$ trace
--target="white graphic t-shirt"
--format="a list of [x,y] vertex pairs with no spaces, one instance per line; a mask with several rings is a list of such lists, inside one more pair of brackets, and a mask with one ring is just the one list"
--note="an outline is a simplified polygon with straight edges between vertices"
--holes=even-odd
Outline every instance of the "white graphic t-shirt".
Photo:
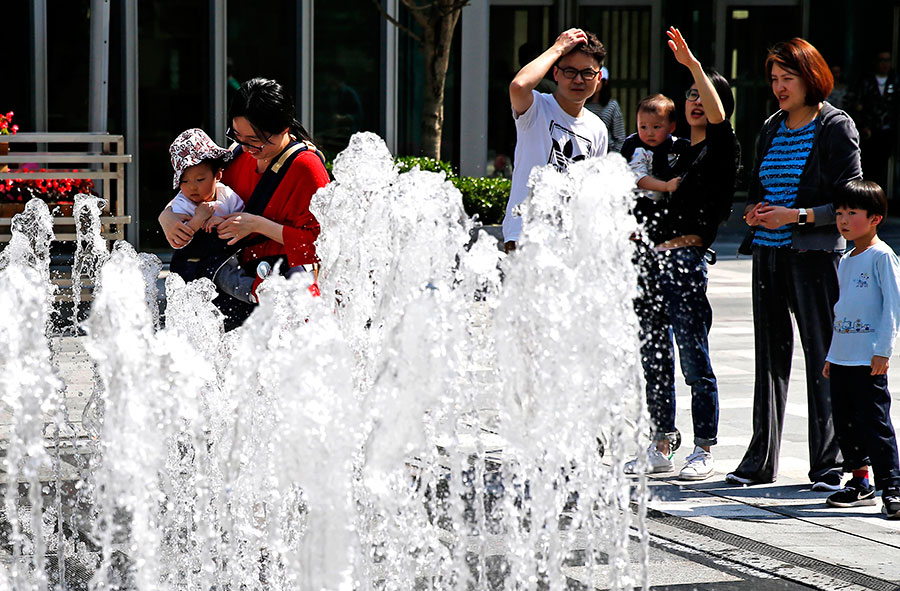
[[573,117],[563,110],[552,95],[532,91],[533,103],[527,111],[519,116],[513,111],[517,132],[517,139],[511,191],[503,224],[504,241],[518,241],[522,226],[522,218],[513,210],[520,204],[524,202],[529,192],[528,181],[532,168],[551,164],[560,170],[566,170],[570,163],[592,157],[601,156],[607,154],[608,132],[602,120],[587,109],[583,109],[579,117]]
[[854,257],[847,253],[841,258],[838,271],[840,290],[839,300],[834,307],[834,319],[832,340],[826,360],[839,365],[852,366],[869,366],[873,355],[888,357],[892,355],[894,342],[900,329],[900,261],[891,248],[883,242],[878,242]]

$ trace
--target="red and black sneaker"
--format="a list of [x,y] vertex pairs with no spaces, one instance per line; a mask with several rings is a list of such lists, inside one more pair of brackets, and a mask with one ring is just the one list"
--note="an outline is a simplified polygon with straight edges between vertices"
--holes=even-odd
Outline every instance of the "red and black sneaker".
[[875,493],[874,487],[870,486],[867,481],[854,477],[847,482],[843,489],[834,493],[827,498],[826,503],[830,506],[844,508],[862,506],[871,506],[876,504]]

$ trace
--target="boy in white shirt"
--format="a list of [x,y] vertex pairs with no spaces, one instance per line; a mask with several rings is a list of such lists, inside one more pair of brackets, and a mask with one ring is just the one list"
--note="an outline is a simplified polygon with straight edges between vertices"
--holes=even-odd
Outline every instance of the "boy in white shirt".
[[[513,116],[516,122],[517,138],[511,191],[503,224],[504,241],[507,253],[514,250],[522,228],[522,221],[516,207],[525,201],[529,191],[528,181],[532,168],[551,164],[564,171],[571,162],[607,154],[608,134],[605,125],[595,114],[584,108],[584,103],[596,92],[606,51],[595,35],[576,29],[570,29],[561,34],[553,45],[519,71],[509,87]],[[559,88],[552,94],[544,94],[534,90],[551,68]]]
[[[893,250],[877,237],[877,227],[887,213],[887,200],[880,186],[871,181],[853,180],[840,189],[834,200],[837,226],[844,238],[854,242],[854,249],[841,258],[838,271],[840,297],[834,308],[834,330],[823,373],[830,380],[834,428],[844,460],[844,470],[854,474],[843,489],[828,497],[827,504],[836,507],[875,505],[875,489],[882,489],[883,511],[889,519],[900,519],[900,472],[896,439],[890,416],[891,397],[887,387],[887,372],[894,342],[900,329],[900,262]],[[869,485],[868,473],[871,464],[876,486]]]

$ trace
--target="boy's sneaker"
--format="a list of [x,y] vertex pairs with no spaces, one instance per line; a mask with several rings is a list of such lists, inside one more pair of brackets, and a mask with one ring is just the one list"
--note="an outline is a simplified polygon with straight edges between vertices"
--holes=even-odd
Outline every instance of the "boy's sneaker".
[[814,491],[842,491],[842,475],[835,472],[830,472],[819,477],[812,485],[811,489]]
[[[653,474],[672,471],[674,467],[672,460],[674,453],[670,452],[667,456],[658,450],[655,442],[650,444],[647,450],[648,461],[647,463],[648,473]],[[639,460],[636,458],[625,464],[624,469],[625,474],[637,474]]]
[[836,492],[828,497],[826,502],[829,506],[842,508],[862,506],[871,506],[876,504],[874,487],[864,484],[861,478],[851,478],[847,483],[842,490]]
[[890,488],[884,490],[882,498],[883,502],[883,511],[888,519],[900,519],[900,488]]
[[679,479],[695,481],[703,480],[709,477],[713,472],[714,463],[712,454],[699,446],[695,446],[694,451],[686,458],[686,462],[679,475]]

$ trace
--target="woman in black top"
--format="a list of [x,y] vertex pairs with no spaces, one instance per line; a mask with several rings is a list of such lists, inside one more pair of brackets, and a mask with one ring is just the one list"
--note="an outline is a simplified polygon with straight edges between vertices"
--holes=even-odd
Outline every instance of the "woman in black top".
[[[709,447],[716,444],[719,412],[716,379],[709,360],[708,336],[713,312],[706,296],[707,270],[704,255],[716,236],[718,225],[731,211],[738,150],[733,131],[728,120],[734,105],[729,83],[715,72],[705,73],[699,61],[693,56],[679,31],[673,27],[668,31],[669,45],[677,61],[690,70],[695,82],[686,93],[685,112],[691,131],[691,144],[673,165],[673,173],[683,179],[678,189],[642,212],[646,215],[644,231],[650,245],[640,257],[639,297],[634,304],[641,322],[642,360],[647,386],[647,400],[653,426],[653,441],[648,450],[650,472],[663,472],[672,470],[673,441],[676,437],[673,335],[677,344],[683,373],[692,393],[692,414],[694,429],[694,447],[680,473],[682,479],[703,480],[713,472],[713,462]],[[626,471],[635,471],[637,462],[626,463]]]

